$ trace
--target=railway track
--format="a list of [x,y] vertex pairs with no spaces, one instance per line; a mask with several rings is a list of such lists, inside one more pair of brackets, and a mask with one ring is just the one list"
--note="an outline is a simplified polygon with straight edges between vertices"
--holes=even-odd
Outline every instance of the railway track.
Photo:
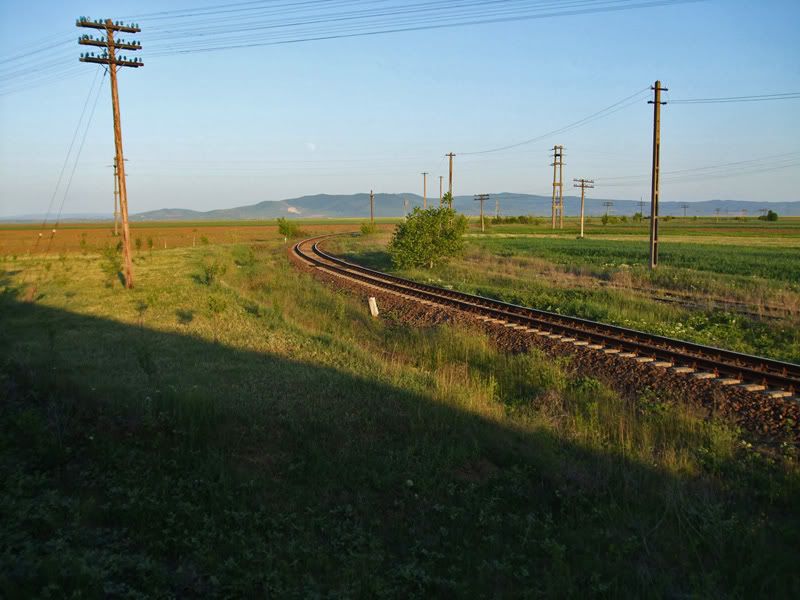
[[537,309],[420,283],[364,267],[331,255],[320,248],[320,241],[329,235],[302,240],[292,248],[296,256],[310,265],[335,275],[389,292],[430,304],[464,311],[484,320],[518,330],[522,333],[538,335],[567,344],[584,347],[662,369],[668,369],[695,379],[712,380],[723,386],[737,386],[751,392],[762,393],[771,397],[788,399],[800,393],[800,365],[745,354]]

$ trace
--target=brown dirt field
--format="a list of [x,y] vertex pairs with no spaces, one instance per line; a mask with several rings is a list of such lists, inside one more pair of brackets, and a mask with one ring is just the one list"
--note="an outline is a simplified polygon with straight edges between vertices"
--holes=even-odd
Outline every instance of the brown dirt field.
[[[120,238],[113,237],[113,224],[86,223],[69,225],[58,229],[50,244],[51,230],[41,230],[37,225],[0,229],[0,256],[5,255],[48,252],[53,255],[81,251],[81,241],[85,235],[86,250],[90,252],[99,250],[107,245],[115,245]],[[204,236],[210,244],[256,243],[279,238],[277,226],[272,222],[264,225],[210,225],[132,224],[131,229],[132,240],[141,239],[143,252],[148,250],[147,239],[153,238],[153,251],[201,244]],[[310,234],[355,231],[359,229],[359,223],[315,224],[305,224],[301,222],[299,228]],[[394,225],[385,224],[378,227],[391,229]],[[37,245],[40,231],[43,235]]]

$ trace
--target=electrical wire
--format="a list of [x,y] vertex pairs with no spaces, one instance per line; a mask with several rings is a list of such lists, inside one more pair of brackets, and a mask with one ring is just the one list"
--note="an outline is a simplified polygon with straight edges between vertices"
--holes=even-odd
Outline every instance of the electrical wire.
[[784,92],[786,93],[767,94],[763,94],[747,96],[721,97],[715,98],[676,99],[669,102],[671,104],[699,104],[722,103],[756,102],[767,101],[800,99],[800,92]]
[[[74,131],[63,163],[54,189],[49,201],[46,213],[41,226],[42,231],[46,227],[55,199],[61,186],[61,183],[72,153],[73,149],[83,122],[89,102],[94,90],[100,70],[98,67],[95,73],[82,107],[80,115]],[[42,233],[37,237],[36,244],[37,245]]]
[[465,152],[457,153],[461,156],[477,155],[503,151],[540,141],[548,137],[562,133],[582,126],[603,118],[639,102],[643,94],[651,88],[647,87],[632,94],[602,109],[568,125],[513,144],[477,151]]

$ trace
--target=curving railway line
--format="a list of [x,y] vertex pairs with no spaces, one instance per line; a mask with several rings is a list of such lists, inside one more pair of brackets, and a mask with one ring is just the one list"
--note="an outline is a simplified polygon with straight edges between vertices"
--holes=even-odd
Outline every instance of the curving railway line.
[[312,266],[334,275],[433,305],[464,311],[482,319],[527,333],[617,356],[698,379],[713,380],[724,386],[737,386],[751,392],[759,392],[775,398],[789,398],[800,393],[800,365],[731,351],[602,323],[523,306],[421,283],[360,266],[329,254],[320,248],[320,241],[331,235],[308,238],[294,245],[292,252],[301,260]]

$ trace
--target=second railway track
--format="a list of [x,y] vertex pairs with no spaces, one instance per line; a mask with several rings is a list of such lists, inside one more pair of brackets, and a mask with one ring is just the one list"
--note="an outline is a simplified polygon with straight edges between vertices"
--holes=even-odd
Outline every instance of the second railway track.
[[749,391],[761,393],[777,398],[789,398],[800,392],[800,365],[731,351],[541,310],[421,283],[360,266],[332,255],[320,248],[319,242],[328,236],[321,236],[301,241],[292,248],[298,258],[315,267],[341,277],[430,304],[463,311],[483,319],[528,333],[622,357],[658,368],[669,369],[697,379],[714,380],[723,386],[739,386]]

